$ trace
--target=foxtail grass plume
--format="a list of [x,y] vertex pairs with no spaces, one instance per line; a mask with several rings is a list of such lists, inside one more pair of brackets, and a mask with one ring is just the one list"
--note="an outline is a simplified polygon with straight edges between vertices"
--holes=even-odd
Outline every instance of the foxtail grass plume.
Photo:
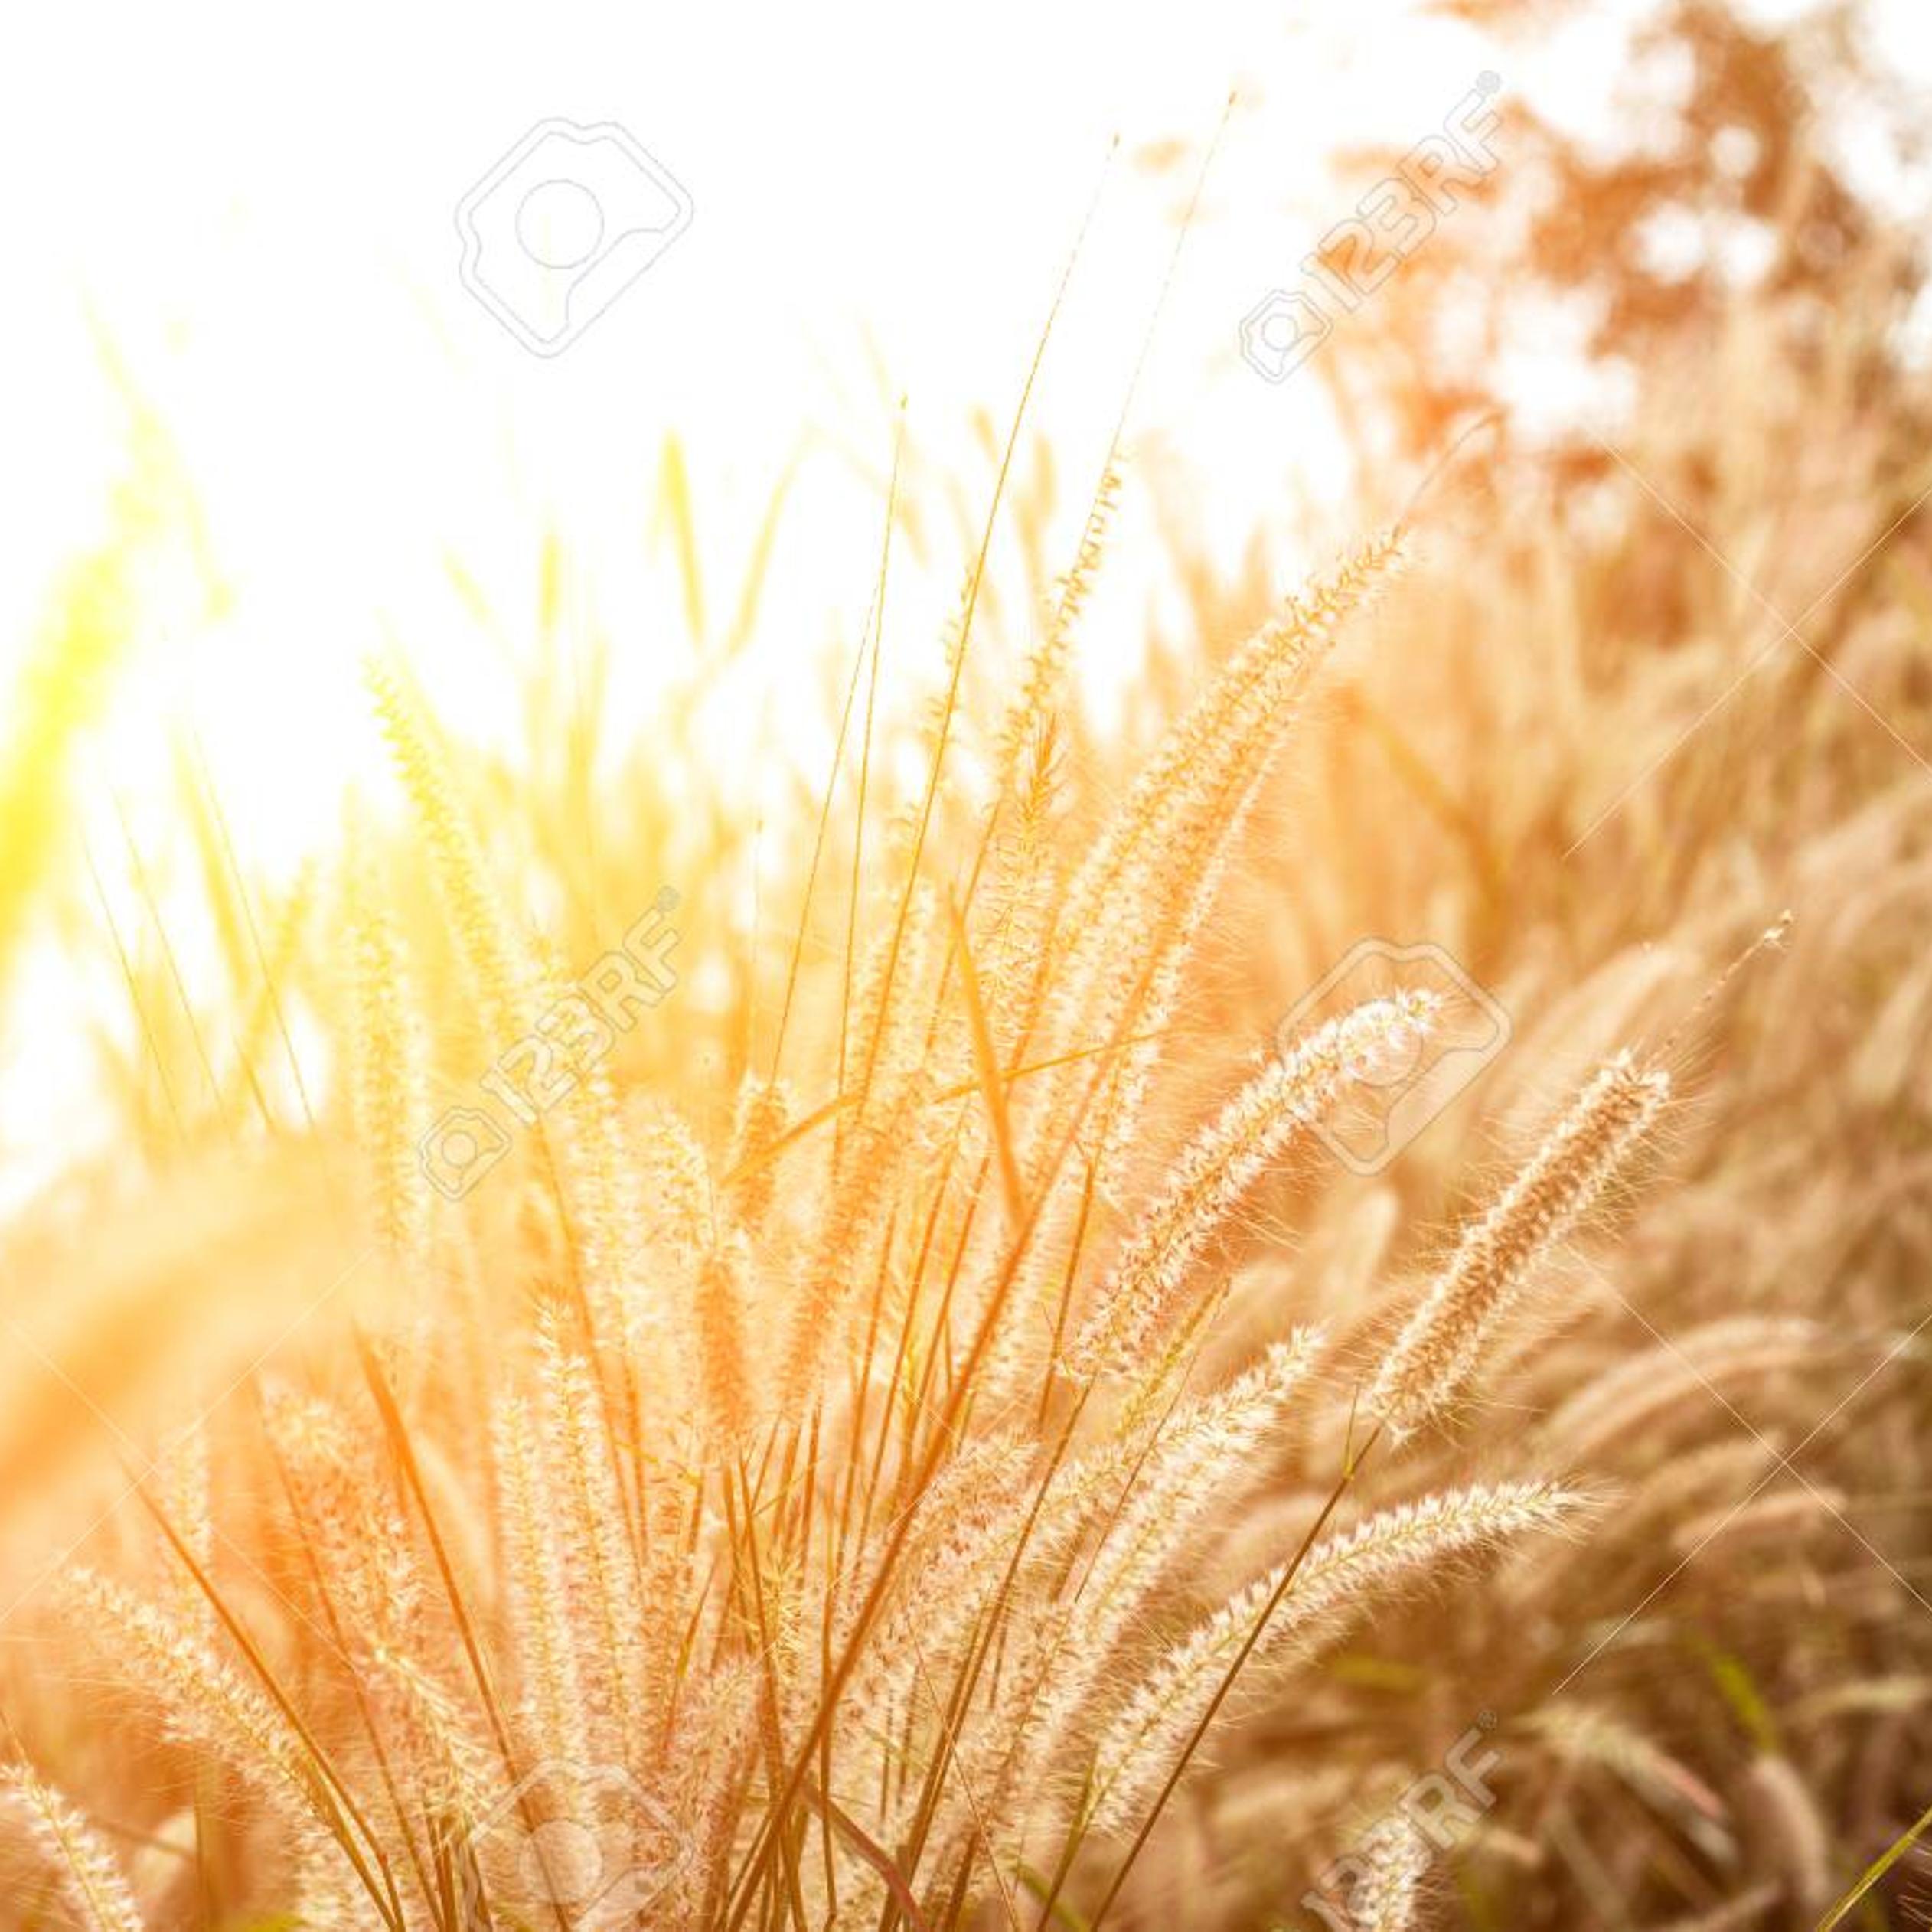
[[1410,1932],[1417,1925],[1422,1885],[1430,1866],[1430,1846],[1417,1826],[1405,1816],[1398,1816],[1378,1823],[1366,1836],[1356,1854],[1364,1868],[1349,1893],[1348,1910],[1355,1932]]
[[[1586,1504],[1581,1493],[1545,1481],[1473,1487],[1432,1496],[1373,1515],[1351,1530],[1318,1542],[1307,1553],[1252,1653],[1262,1664],[1304,1654],[1386,1601],[1392,1592],[1441,1580],[1459,1562],[1496,1550],[1522,1535],[1561,1529],[1573,1522]],[[1101,1735],[1094,1756],[1092,1819],[1097,1830],[1128,1830],[1209,1710],[1232,1662],[1289,1573],[1286,1562],[1247,1584],[1164,1653]]]
[[1371,1385],[1364,1404],[1369,1412],[1402,1434],[1412,1431],[1441,1412],[1465,1385],[1494,1329],[1532,1281],[1536,1268],[1568,1235],[1622,1170],[1659,1118],[1670,1095],[1669,1075],[1621,1053],[1594,1075],[1511,1182],[1481,1216],[1466,1225],[1451,1259],[1404,1327]]
[[1170,1322],[1201,1249],[1253,1181],[1297,1138],[1329,1114],[1353,1087],[1371,1083],[1407,1060],[1440,1011],[1435,995],[1406,990],[1368,1003],[1318,1027],[1256,1075],[1181,1157],[1163,1194],[1136,1229],[1068,1355],[1068,1372],[1084,1380],[1107,1368],[1132,1368]]
[[0,1771],[0,1798],[11,1798],[25,1818],[27,1832],[53,1872],[70,1924],[83,1932],[144,1932],[145,1922],[113,1852],[68,1800],[26,1768],[14,1766]]

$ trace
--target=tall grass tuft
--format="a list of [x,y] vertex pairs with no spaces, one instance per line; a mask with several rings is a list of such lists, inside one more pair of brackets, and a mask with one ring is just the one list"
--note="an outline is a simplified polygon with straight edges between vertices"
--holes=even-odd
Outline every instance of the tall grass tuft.
[[[1046,789],[1070,630],[1098,560],[1108,480],[1046,639],[1004,719],[977,822],[980,866],[942,898],[915,834],[879,886],[855,877],[836,1032],[799,1035],[785,1079],[748,1069],[722,1105],[635,1083],[624,1063],[581,1066],[521,1157],[472,1198],[436,1199],[411,1158],[427,1082],[470,1036],[514,1036],[564,980],[494,880],[451,755],[405,674],[379,667],[370,680],[441,919],[398,901],[364,827],[348,863],[347,1112],[371,1177],[364,1210],[408,1304],[362,1347],[364,1377],[264,1385],[256,1407],[272,1484],[216,1483],[191,1544],[168,1522],[155,1560],[186,1619],[136,1582],[77,1574],[72,1612],[162,1752],[220,1770],[250,1904],[322,1926],[534,1926],[577,1910],[565,1841],[597,1844],[637,1922],[674,1927],[1020,1923],[1029,1894],[1093,1892],[1103,1917],[1208,1730],[1400,1597],[1579,1517],[1581,1495],[1541,1477],[1434,1488],[1322,1533],[1360,1465],[1353,1453],[1304,1542],[1202,1612],[1191,1601],[1230,1512],[1289,1442],[1318,1443],[1347,1403],[1312,1329],[1284,1326],[1229,1376],[1203,1369],[1252,1196],[1318,1157],[1315,1131],[1341,1103],[1405,1067],[1440,1017],[1433,995],[1395,990],[1291,1042],[1157,1160],[1163,1046],[1278,748],[1349,623],[1401,559],[1399,534],[1353,553],[1236,651],[1077,855]],[[1535,1264],[1575,1229],[1662,1107],[1665,1082],[1626,1059],[1611,1062],[1463,1243],[1372,1381],[1363,1411],[1408,1434],[1440,1410]],[[101,1924],[126,1932],[141,1909],[75,1814],[24,1771],[13,1785]],[[1389,1844],[1377,1922],[1408,1924],[1418,1873],[1411,1847]],[[938,801],[964,720],[942,711],[919,792]]]

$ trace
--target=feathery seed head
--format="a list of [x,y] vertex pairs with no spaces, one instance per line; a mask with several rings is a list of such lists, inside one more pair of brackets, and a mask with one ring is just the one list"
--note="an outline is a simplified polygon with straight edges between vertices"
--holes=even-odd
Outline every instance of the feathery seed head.
[[1405,1063],[1441,1009],[1437,995],[1407,990],[1372,1000],[1315,1029],[1263,1069],[1182,1155],[1167,1190],[1135,1230],[1066,1360],[1069,1373],[1085,1380],[1108,1366],[1131,1368],[1169,1324],[1186,1290],[1193,1263],[1252,1182],[1356,1085],[1374,1082]]
[[1092,1816],[1096,1829],[1112,1832],[1130,1826],[1220,1691],[1225,1675],[1285,1583],[1288,1587],[1253,1647],[1257,1660],[1303,1656],[1398,1588],[1446,1574],[1456,1564],[1495,1550],[1522,1535],[1567,1528],[1588,1505],[1582,1494],[1545,1481],[1468,1487],[1389,1508],[1314,1545],[1291,1576],[1285,1563],[1252,1581],[1167,1650],[1101,1737],[1095,1754]]
[[1466,1225],[1451,1259],[1396,1340],[1365,1399],[1368,1411],[1401,1433],[1411,1432],[1441,1411],[1472,1374],[1487,1338],[1554,1248],[1568,1236],[1626,1165],[1663,1112],[1671,1092],[1668,1074],[1640,1066],[1626,1052],[1611,1061],[1590,1080],[1519,1171],[1483,1214]]
[[54,1872],[64,1901],[80,1932],[143,1932],[145,1922],[113,1853],[71,1803],[24,1767],[0,1769],[0,1793],[15,1797],[25,1816],[28,1832]]

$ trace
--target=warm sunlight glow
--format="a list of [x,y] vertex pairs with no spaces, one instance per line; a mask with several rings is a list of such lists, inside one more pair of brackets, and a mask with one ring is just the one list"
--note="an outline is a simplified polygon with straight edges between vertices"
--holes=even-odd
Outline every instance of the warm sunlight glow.
[[1932,1673],[1927,1040],[1932,1036],[1932,52],[1917,0],[1437,0],[921,8],[841,0],[816,8],[41,10],[0,73],[15,279],[0,398],[0,1932],[1503,1932],[1906,1926],[1924,1919]]

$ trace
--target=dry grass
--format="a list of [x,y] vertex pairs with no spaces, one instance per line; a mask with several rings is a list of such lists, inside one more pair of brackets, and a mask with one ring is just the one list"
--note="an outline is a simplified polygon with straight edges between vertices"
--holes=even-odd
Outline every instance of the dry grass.
[[[1306,1888],[1353,1851],[1327,1922],[1385,1928],[1810,1924],[1914,1814],[1928,1723],[1920,1282],[1931,1234],[1925,1164],[1928,710],[1918,474],[1768,313],[1743,318],[1689,406],[1662,370],[1626,456],[1542,518],[1485,519],[1450,490],[1271,610],[1247,588],[1200,586],[1202,635],[1248,641],[1189,667],[1167,728],[1092,743],[1066,683],[1114,466],[1036,651],[1005,674],[977,579],[923,710],[877,702],[876,637],[855,653],[833,770],[762,851],[762,893],[796,934],[757,948],[708,883],[743,876],[746,834],[678,745],[706,690],[621,759],[583,739],[515,765],[455,753],[403,673],[373,677],[407,811],[364,813],[334,870],[266,903],[195,773],[184,781],[232,985],[191,1005],[152,945],[125,955],[144,1046],[122,1090],[139,1186],[84,1174],[14,1231],[14,1276],[65,1281],[67,1315],[38,1331],[70,1381],[0,1441],[8,1477],[48,1479],[106,1415],[139,1492],[10,1633],[6,1923],[24,1925],[1199,1927],[1317,1921]],[[1344,1172],[1320,1136],[1456,1017],[1425,994],[1381,988],[1269,1050],[1276,1014],[1369,934],[1443,945],[1508,1007],[1516,1039],[1484,1079],[1381,1173]],[[416,1165],[416,1135],[533,1029],[575,1076],[470,1193],[445,1199]],[[630,1025],[566,990],[671,883],[681,890],[677,989]],[[1391,1807],[1477,1727],[1487,1770],[1448,1846]],[[1823,602],[1684,740],[1780,630],[1656,499],[1676,502],[1787,615]],[[1701,989],[1788,904],[1792,937],[1699,1007]],[[24,1584],[60,1545],[21,1511],[8,1532]],[[576,1910],[591,1850],[637,1888]]]

